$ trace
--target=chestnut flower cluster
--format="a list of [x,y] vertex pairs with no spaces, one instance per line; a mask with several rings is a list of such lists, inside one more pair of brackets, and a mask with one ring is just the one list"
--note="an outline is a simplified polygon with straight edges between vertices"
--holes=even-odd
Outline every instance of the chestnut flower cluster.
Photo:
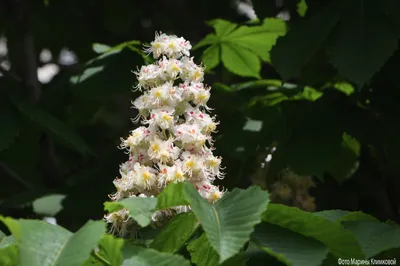
[[[191,43],[183,38],[169,35],[156,33],[155,39],[145,51],[156,59],[155,63],[143,66],[135,72],[138,82],[137,89],[144,93],[132,102],[134,108],[138,109],[138,116],[132,120],[136,123],[141,119],[142,126],[132,130],[127,138],[121,140],[120,148],[125,150],[129,157],[128,161],[120,165],[120,177],[113,181],[117,191],[109,197],[114,201],[130,197],[153,197],[158,195],[167,184],[188,181],[195,186],[201,196],[211,203],[215,202],[223,196],[224,191],[213,185],[213,181],[224,176],[221,165],[221,158],[213,155],[213,142],[211,134],[216,131],[218,123],[213,115],[207,114],[212,110],[207,105],[210,95],[210,88],[203,84],[204,74],[204,67],[196,64],[190,56]],[[128,229],[134,222],[129,216],[129,211],[124,209],[105,215],[105,220],[112,225],[112,231],[122,235],[128,233]],[[155,212],[152,218],[155,223],[166,216],[191,210],[188,206],[181,206],[168,210]]]

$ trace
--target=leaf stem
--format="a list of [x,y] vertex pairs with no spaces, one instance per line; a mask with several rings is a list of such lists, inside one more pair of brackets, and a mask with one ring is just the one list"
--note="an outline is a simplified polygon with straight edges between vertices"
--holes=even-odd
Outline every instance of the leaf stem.
[[92,253],[93,256],[98,260],[108,266],[112,266],[110,262],[104,258],[99,254],[93,250]]

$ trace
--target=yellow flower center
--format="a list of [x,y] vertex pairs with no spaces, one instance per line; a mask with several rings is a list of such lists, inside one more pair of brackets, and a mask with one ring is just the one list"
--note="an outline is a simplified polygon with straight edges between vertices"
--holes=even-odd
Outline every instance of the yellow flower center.
[[149,181],[151,176],[149,172],[144,172],[142,176],[143,176],[144,181]]
[[151,147],[152,151],[155,152],[160,150],[160,148],[158,144],[153,144]]
[[198,97],[199,101],[203,101],[202,102],[206,100],[207,99],[207,95],[203,94],[199,94]]
[[200,71],[195,71],[194,75],[194,79],[197,79],[201,77],[201,75]]
[[180,68],[175,64],[172,66],[172,70],[178,72],[179,72]]
[[163,116],[164,120],[169,121],[173,118],[169,115],[167,114],[166,114]]
[[183,180],[184,178],[183,174],[181,174],[183,173],[179,171],[177,172],[176,173],[175,178],[179,180]]
[[190,160],[186,162],[185,165],[186,167],[190,168],[194,168],[195,164],[193,160]]
[[217,192],[213,192],[211,197],[212,201],[216,201],[220,199],[221,198],[221,194]]
[[216,166],[217,163],[215,159],[209,161],[209,165],[213,167]]

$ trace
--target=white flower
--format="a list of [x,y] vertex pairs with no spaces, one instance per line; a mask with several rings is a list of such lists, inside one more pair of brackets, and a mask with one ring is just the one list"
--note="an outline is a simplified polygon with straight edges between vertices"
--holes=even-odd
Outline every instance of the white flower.
[[133,183],[135,187],[136,188],[140,191],[142,191],[147,190],[152,188],[156,182],[156,175],[157,173],[154,168],[149,167],[141,165],[137,162],[134,167],[135,170],[128,173],[129,178],[133,180]]
[[128,226],[132,224],[132,223],[129,217],[129,213],[130,212],[125,209],[123,209],[116,212],[114,212],[104,216],[104,220],[112,225],[111,228],[111,233],[113,233],[118,232],[119,236],[124,236],[127,232],[126,230]]
[[[195,186],[201,196],[213,204],[222,197],[225,192],[212,184],[215,179],[224,177],[221,158],[213,154],[214,149],[211,133],[215,132],[218,124],[215,117],[208,114],[212,109],[207,106],[210,96],[210,87],[203,85],[204,73],[204,66],[196,64],[190,56],[191,44],[183,38],[157,33],[155,39],[145,51],[152,54],[157,61],[152,64],[140,67],[135,73],[138,81],[137,89],[143,94],[132,101],[133,107],[138,110],[138,115],[133,121],[138,124],[140,118],[143,125],[131,131],[129,136],[125,139],[121,139],[120,149],[125,149],[130,158],[119,166],[120,178],[116,178],[113,182],[116,188],[116,192],[108,197],[115,201],[130,197],[156,197],[168,184],[188,181]],[[122,235],[126,234],[133,223],[129,216],[129,212],[122,210],[106,215],[105,220],[112,225],[112,230]],[[164,217],[169,217],[176,213],[191,211],[189,206],[179,206],[155,212],[152,216],[153,226],[162,223]]]
[[143,121],[143,123],[148,124],[150,125],[148,126],[155,126],[155,125],[159,127],[163,130],[169,129],[173,129],[173,128],[175,124],[175,119],[174,115],[175,109],[172,107],[165,106],[157,109],[153,109],[151,112],[150,117],[149,119]]
[[156,33],[155,41],[151,42],[150,46],[145,49],[145,52],[149,53],[153,53],[154,59],[158,59],[162,54],[166,55],[170,58],[175,58],[179,57],[183,55],[189,56],[191,52],[189,52],[192,47],[189,41],[187,41],[183,38],[179,38],[176,36],[170,36],[163,33]]
[[156,162],[163,164],[172,162],[178,158],[180,150],[179,148],[174,146],[173,141],[171,138],[165,141],[159,138],[160,137],[155,137],[150,143],[148,151],[148,155],[150,159]]
[[145,127],[139,127],[131,132],[131,133],[127,139],[123,139],[121,138],[122,143],[121,143],[120,147],[129,151],[131,151],[137,147],[148,135],[149,137],[150,131]]
[[159,179],[159,187],[163,187],[172,182],[175,183],[179,182],[183,182],[187,179],[187,175],[186,174],[182,168],[182,162],[178,160],[177,160],[173,166],[159,165],[160,172]]

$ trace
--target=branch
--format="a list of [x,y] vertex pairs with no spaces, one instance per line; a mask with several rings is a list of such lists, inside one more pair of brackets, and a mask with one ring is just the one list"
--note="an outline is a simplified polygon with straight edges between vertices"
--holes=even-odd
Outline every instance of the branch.
[[11,177],[23,185],[30,190],[33,191],[35,190],[34,186],[32,185],[28,182],[22,178],[15,172],[4,163],[2,162],[0,162],[0,167],[2,167],[9,175]]
[[0,62],[0,72],[3,76],[8,77],[9,77],[20,83],[23,81],[22,78],[17,75],[17,74],[5,69],[1,64],[3,62]]
[[12,18],[14,18],[16,34],[16,42],[20,45],[21,55],[19,58],[19,66],[22,73],[23,79],[28,89],[30,103],[35,103],[39,100],[41,93],[40,83],[38,79],[37,72],[38,67],[35,50],[33,34],[30,27],[32,24],[30,20],[29,6],[28,8],[29,1],[25,0],[9,0],[9,3],[12,10]]
[[[15,41],[18,46],[19,47],[13,48],[17,50],[16,56],[17,70],[19,70],[28,91],[28,96],[30,104],[35,104],[39,101],[41,94],[41,88],[37,73],[38,69],[38,65],[32,29],[31,16],[32,8],[28,5],[32,2],[28,0],[8,0],[9,5],[11,8],[10,17],[14,20],[15,30]],[[46,159],[44,163],[45,177],[52,181],[57,180],[56,183],[59,181],[60,171],[57,157],[54,150],[53,140],[46,133],[44,136],[44,143],[46,154]]]

